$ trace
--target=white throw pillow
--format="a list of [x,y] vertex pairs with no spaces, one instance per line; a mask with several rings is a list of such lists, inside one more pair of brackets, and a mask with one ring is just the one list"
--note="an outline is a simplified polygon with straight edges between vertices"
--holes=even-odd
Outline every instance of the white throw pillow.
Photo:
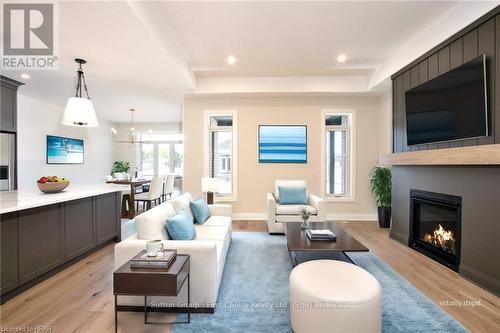
[[151,209],[135,217],[137,236],[138,239],[147,240],[161,240],[170,239],[166,230],[165,225],[166,219],[176,215],[176,211],[168,201]]
[[190,193],[185,193],[172,199],[167,202],[171,203],[176,212],[178,214],[181,210],[185,210],[187,212],[191,219],[191,221],[195,221],[194,220],[190,207],[190,202],[194,200],[193,199]]

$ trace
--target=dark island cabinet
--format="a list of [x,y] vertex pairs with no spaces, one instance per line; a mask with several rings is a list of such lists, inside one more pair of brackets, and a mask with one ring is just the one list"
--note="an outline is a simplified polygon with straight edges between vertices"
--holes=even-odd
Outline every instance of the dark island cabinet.
[[94,213],[93,208],[93,198],[88,198],[64,203],[65,238],[66,244],[66,258],[71,259],[93,248],[95,244],[94,219],[92,217]]
[[0,278],[1,285],[0,290],[2,294],[6,293],[16,288],[19,283],[18,279],[17,260],[18,256],[17,247],[17,214],[9,213],[2,215],[2,220],[0,225],[1,247],[0,251],[1,259],[1,274]]
[[89,254],[103,244],[112,239],[119,240],[120,220],[119,206],[121,193],[115,192],[39,207],[26,209],[14,212],[5,213],[0,216],[1,235],[1,304],[9,299]]
[[19,281],[21,285],[47,272],[63,263],[65,258],[63,238],[63,225],[60,212],[60,204],[55,204],[21,211],[19,212],[18,221]]
[[117,223],[116,215],[120,216],[120,206],[117,201],[115,193],[110,194],[103,195],[95,197],[96,225],[96,245],[99,245],[115,237],[120,229],[120,218]]

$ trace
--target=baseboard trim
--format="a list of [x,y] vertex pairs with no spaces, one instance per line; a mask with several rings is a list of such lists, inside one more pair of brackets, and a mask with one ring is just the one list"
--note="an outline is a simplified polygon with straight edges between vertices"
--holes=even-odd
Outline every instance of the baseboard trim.
[[376,213],[351,213],[339,214],[333,213],[335,214],[327,214],[327,218],[328,220],[337,221],[345,221],[343,220],[352,221],[378,221],[378,217]]
[[472,267],[462,264],[460,264],[459,269],[459,274],[467,279],[483,288],[484,288],[500,297],[500,280],[497,279],[489,275],[483,273]]
[[[359,213],[361,214],[356,213],[348,214],[327,214],[327,220],[338,221],[377,221],[378,217],[376,213]],[[236,213],[232,215],[233,220],[253,220],[266,221],[268,216],[264,213]]]
[[235,220],[254,220],[267,221],[267,215],[264,213],[236,213],[232,215],[232,219]]

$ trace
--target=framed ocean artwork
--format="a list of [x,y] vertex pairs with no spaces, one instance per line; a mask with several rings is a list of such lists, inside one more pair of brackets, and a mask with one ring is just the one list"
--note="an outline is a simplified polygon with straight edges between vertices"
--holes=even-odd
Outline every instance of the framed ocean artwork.
[[47,135],[46,145],[46,149],[47,153],[46,160],[47,164],[84,164],[84,141],[80,139],[69,138],[56,136]]
[[259,125],[259,163],[307,163],[307,125]]

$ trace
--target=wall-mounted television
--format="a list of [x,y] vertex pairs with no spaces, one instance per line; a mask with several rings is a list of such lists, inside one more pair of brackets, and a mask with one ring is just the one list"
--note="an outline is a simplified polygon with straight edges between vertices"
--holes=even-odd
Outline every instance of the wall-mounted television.
[[84,164],[84,141],[80,139],[69,138],[49,135],[47,135],[46,144],[46,153],[47,151],[46,160],[47,164]]
[[488,136],[488,124],[486,62],[485,56],[482,55],[470,61],[414,88],[405,92],[407,142],[409,146],[419,144],[451,141]]
[[303,125],[259,125],[259,163],[307,163],[307,126]]

